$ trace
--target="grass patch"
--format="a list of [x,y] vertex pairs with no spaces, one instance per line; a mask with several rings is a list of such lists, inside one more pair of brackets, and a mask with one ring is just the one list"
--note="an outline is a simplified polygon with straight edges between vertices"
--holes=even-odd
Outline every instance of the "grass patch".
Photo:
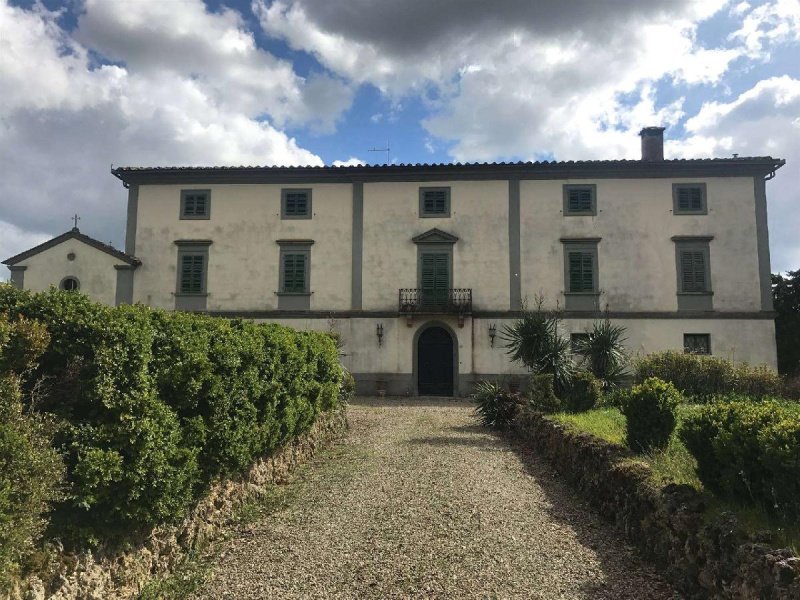
[[[703,494],[707,507],[707,517],[712,518],[723,512],[734,512],[744,530],[751,532],[770,530],[775,534],[775,543],[789,548],[796,554],[800,554],[800,524],[772,518],[763,510],[757,507],[746,506],[716,497],[704,489],[696,474],[696,461],[674,432],[667,448],[662,451],[655,451],[639,456],[652,468],[652,477],[655,484],[661,486],[671,483],[686,484],[693,487]],[[625,416],[616,408],[600,408],[581,413],[559,413],[549,416],[557,421],[615,444],[625,445]],[[680,406],[677,412],[678,422],[677,431],[684,416],[696,408],[692,405]]]

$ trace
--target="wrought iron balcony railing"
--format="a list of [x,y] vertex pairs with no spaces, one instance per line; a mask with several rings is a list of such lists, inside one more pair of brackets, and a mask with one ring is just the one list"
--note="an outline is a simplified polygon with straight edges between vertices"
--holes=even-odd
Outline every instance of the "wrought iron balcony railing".
[[460,315],[471,314],[472,308],[472,290],[468,288],[447,289],[435,290],[417,288],[399,289],[399,313],[408,315],[419,314],[456,314]]

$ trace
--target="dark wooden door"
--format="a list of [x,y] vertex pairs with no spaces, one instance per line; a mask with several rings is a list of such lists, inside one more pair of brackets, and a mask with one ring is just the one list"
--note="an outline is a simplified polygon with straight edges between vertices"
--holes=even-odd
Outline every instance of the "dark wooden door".
[[418,340],[418,390],[420,395],[452,396],[454,388],[453,375],[453,341],[449,333],[441,327],[430,327],[421,334]]

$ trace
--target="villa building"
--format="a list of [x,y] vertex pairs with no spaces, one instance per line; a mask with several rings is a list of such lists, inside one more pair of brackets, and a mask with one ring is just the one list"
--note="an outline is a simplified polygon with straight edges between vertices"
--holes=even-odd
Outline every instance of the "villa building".
[[[776,361],[767,222],[766,183],[785,162],[769,157],[681,160],[663,159],[663,128],[642,129],[642,160],[364,166],[342,167],[118,168],[111,171],[128,189],[126,247],[114,265],[114,303],[140,302],[157,307],[276,322],[299,328],[339,331],[344,342],[344,364],[354,375],[361,393],[464,395],[477,379],[523,374],[524,369],[508,360],[501,331],[539,296],[548,308],[563,308],[565,335],[579,335],[604,314],[625,328],[631,354],[683,348],[774,367]],[[22,254],[5,262],[19,268]],[[34,279],[30,262],[24,282]]]

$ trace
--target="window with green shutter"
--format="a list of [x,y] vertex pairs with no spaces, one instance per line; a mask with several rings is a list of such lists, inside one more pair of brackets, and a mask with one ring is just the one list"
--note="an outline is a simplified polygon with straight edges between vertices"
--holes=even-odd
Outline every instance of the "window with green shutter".
[[210,190],[181,190],[181,198],[180,219],[210,219]]
[[424,187],[420,189],[420,217],[450,217],[450,187]]
[[673,213],[677,215],[707,214],[706,184],[673,184]]
[[205,263],[207,255],[204,253],[183,253],[180,257],[179,292],[183,294],[200,294],[205,293]]
[[563,212],[565,216],[596,215],[596,185],[592,184],[583,184],[579,185],[571,184],[565,184],[563,187],[563,197],[564,199]]
[[420,286],[422,293],[422,300],[423,304],[439,304],[446,303],[450,286],[450,254],[446,252],[423,252],[420,258]]
[[708,284],[706,276],[706,262],[704,249],[683,249],[679,251],[680,253],[680,263],[681,273],[680,273],[682,292],[687,293],[708,291]]
[[312,215],[311,189],[302,189],[288,188],[282,190],[281,197],[281,219],[310,219]]
[[569,278],[569,292],[573,293],[588,292],[595,292],[594,277],[594,253],[590,251],[568,251]]
[[308,252],[285,252],[282,259],[283,281],[283,288],[281,291],[285,293],[305,293],[308,291],[307,282]]

